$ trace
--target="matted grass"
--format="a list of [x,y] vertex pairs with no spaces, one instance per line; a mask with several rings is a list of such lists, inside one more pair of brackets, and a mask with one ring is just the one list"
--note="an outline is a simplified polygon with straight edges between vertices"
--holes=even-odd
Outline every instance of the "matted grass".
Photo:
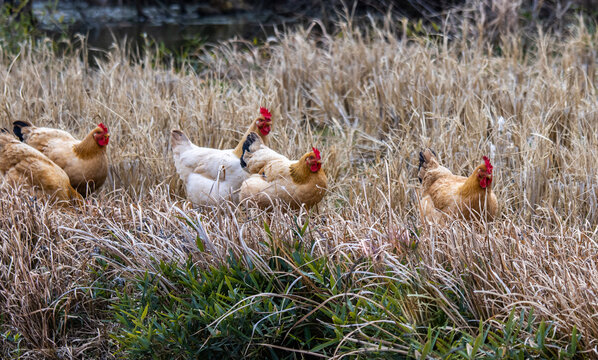
[[[111,164],[109,180],[84,209],[61,211],[39,200],[19,196],[19,191],[0,193],[0,347],[3,356],[56,357],[142,356],[150,348],[160,356],[172,355],[157,335],[149,338],[146,351],[138,338],[153,333],[148,321],[161,325],[166,309],[188,309],[168,297],[192,298],[196,288],[176,277],[189,268],[186,279],[219,276],[229,266],[270,279],[230,298],[231,304],[192,334],[207,344],[230,329],[225,320],[232,314],[241,314],[245,297],[258,296],[282,307],[268,316],[287,314],[278,298],[298,287],[294,317],[270,325],[238,351],[246,355],[282,354],[336,356],[363,354],[421,356],[426,351],[436,358],[452,349],[456,358],[471,356],[474,348],[499,358],[503,351],[521,349],[526,356],[566,357],[576,333],[581,334],[577,350],[596,358],[597,321],[598,181],[594,164],[598,153],[598,100],[596,96],[597,35],[579,23],[564,36],[509,34],[496,45],[467,30],[439,35],[404,37],[399,24],[389,20],[385,24],[359,27],[341,21],[333,34],[311,28],[280,34],[260,45],[238,40],[199,51],[181,70],[161,61],[162,57],[150,50],[133,62],[124,46],[117,46],[93,69],[79,52],[57,57],[50,43],[22,46],[19,55],[0,54],[2,128],[19,119],[68,130],[80,138],[93,128],[98,114],[112,134],[108,152]],[[261,105],[273,112],[272,147],[290,157],[298,157],[313,145],[321,149],[330,183],[328,195],[312,214],[286,214],[279,209],[270,214],[227,205],[219,209],[195,209],[185,201],[183,187],[175,172],[168,141],[171,128],[182,128],[196,145],[222,148],[233,147]],[[494,189],[500,201],[500,215],[495,222],[478,227],[459,222],[436,226],[424,225],[418,210],[417,154],[422,147],[435,148],[443,164],[457,174],[468,175],[487,154],[495,165]],[[318,332],[321,343],[286,339],[307,320]],[[237,324],[253,331],[268,315]],[[521,331],[499,330],[516,321]]]

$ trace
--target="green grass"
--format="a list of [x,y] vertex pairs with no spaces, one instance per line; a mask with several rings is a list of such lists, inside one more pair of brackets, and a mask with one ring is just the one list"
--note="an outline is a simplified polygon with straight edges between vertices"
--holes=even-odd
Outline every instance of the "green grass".
[[[575,355],[579,335],[574,328],[569,344],[556,337],[552,323],[541,321],[538,327],[534,313],[514,307],[505,321],[477,321],[462,295],[464,289],[445,287],[436,299],[421,287],[435,287],[420,269],[411,269],[407,278],[403,278],[390,268],[366,259],[337,262],[325,256],[314,256],[311,252],[313,245],[304,240],[299,227],[294,243],[270,238],[263,246],[271,248],[272,256],[259,258],[268,265],[258,270],[247,257],[242,260],[230,255],[226,264],[201,269],[190,259],[185,263],[156,263],[157,272],[137,277],[131,286],[136,288],[119,294],[117,302],[112,307],[121,328],[112,336],[120,344],[118,355],[123,358],[145,358],[155,356],[181,359],[194,357],[231,358],[249,357],[290,359],[308,357],[336,358],[351,355],[370,358],[414,358],[472,359],[481,357],[489,359],[521,359],[525,358],[568,359]],[[412,318],[412,306],[419,307],[419,318]],[[453,315],[465,321],[453,321]]]

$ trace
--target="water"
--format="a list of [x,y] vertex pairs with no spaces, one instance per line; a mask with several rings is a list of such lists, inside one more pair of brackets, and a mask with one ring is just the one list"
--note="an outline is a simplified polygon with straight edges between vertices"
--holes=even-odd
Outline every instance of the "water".
[[146,21],[141,22],[135,7],[127,6],[110,6],[90,5],[84,2],[70,1],[36,1],[32,7],[40,29],[50,36],[54,37],[67,33],[71,38],[78,34],[85,35],[91,51],[107,51],[115,41],[120,43],[124,38],[133,47],[142,46],[150,39],[162,44],[171,51],[177,52],[191,43],[204,42],[216,43],[237,37],[250,40],[256,39],[262,40],[273,34],[275,26],[294,24],[298,20],[277,16],[267,11],[226,15],[201,15],[196,6],[187,6],[182,10],[177,4],[169,7],[146,6],[141,9],[147,17]]
[[134,47],[144,45],[146,38],[162,44],[171,51],[177,52],[191,43],[198,41],[216,43],[234,38],[253,39],[263,39],[274,32],[273,27],[256,24],[235,23],[225,24],[188,25],[168,24],[156,25],[148,24],[131,24],[121,24],[78,29],[73,32],[86,35],[89,47],[101,50],[109,49],[113,43],[127,39],[128,43]]

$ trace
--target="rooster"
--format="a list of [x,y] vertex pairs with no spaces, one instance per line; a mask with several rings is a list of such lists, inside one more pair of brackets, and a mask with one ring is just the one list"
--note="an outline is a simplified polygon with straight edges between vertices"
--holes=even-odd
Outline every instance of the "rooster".
[[71,186],[84,196],[94,191],[104,183],[108,173],[108,161],[106,150],[110,135],[106,126],[101,123],[82,140],[77,140],[69,133],[59,129],[36,127],[26,121],[14,121],[13,126],[13,131],[20,140],[38,150],[63,169],[67,174],[70,180]]
[[253,133],[248,135],[243,147],[243,152],[240,163],[243,168],[252,175],[241,184],[240,195],[240,200],[251,199],[261,208],[266,208],[278,200],[289,205],[292,209],[298,209],[303,205],[308,209],[320,202],[325,194],[327,186],[327,176],[321,167],[322,163],[320,152],[314,147],[312,151],[305,154],[298,160],[292,161],[268,148],[260,139],[257,134]]
[[0,170],[2,186],[15,186],[24,185],[30,187],[34,187],[37,193],[43,193],[61,201],[76,200],[79,204],[83,204],[83,198],[70,184],[69,178],[65,171],[40,152],[32,147],[19,141],[5,129],[1,129],[0,138]]
[[439,219],[443,213],[461,216],[467,220],[481,217],[490,221],[496,215],[498,207],[496,195],[492,192],[493,167],[489,159],[484,155],[483,163],[478,166],[469,177],[453,175],[451,171],[439,164],[435,153],[429,148],[420,153],[420,161],[418,175],[419,180],[422,185],[422,196],[421,205],[423,215],[428,218]]
[[235,148],[226,150],[201,147],[194,145],[181,130],[173,130],[171,134],[171,143],[173,151],[173,158],[178,175],[185,184],[187,196],[191,202],[197,205],[216,205],[222,201],[228,199],[238,203],[238,190],[248,175],[241,167],[240,160],[244,141],[251,132],[258,132],[263,142],[267,143],[267,135],[271,132],[272,116],[268,110],[262,107],[258,118],[252,122],[249,128]]

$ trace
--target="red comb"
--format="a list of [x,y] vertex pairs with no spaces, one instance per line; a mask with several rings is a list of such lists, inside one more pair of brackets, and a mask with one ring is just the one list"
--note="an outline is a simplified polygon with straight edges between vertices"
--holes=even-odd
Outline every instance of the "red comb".
[[108,132],[108,128],[102,123],[99,123],[98,126],[99,127],[105,132]]
[[489,158],[485,156],[483,156],[483,160],[484,160],[487,172],[490,174],[492,173],[493,167],[491,163]]
[[264,107],[260,107],[260,112],[263,117],[267,120],[270,120],[272,115],[271,114],[268,109]]
[[312,149],[314,153],[317,160],[320,160],[321,159],[320,152],[317,148],[313,147],[312,148]]

